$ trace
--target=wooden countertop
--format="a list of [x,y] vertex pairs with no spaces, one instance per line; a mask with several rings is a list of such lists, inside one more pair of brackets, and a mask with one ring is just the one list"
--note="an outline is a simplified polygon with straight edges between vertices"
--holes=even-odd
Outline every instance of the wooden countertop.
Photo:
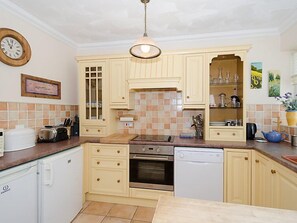
[[234,204],[219,202],[199,200],[166,196],[160,196],[152,223],[237,223],[241,222],[252,223],[297,223],[297,211],[278,209],[260,207],[245,205]]

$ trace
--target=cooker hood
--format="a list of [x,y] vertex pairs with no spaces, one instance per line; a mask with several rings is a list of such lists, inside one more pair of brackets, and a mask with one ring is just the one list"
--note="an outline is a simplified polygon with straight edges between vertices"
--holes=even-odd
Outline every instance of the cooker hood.
[[129,86],[129,90],[137,90],[154,89],[173,90],[181,91],[181,78],[153,78],[147,79],[141,78],[143,79],[138,79],[128,80]]

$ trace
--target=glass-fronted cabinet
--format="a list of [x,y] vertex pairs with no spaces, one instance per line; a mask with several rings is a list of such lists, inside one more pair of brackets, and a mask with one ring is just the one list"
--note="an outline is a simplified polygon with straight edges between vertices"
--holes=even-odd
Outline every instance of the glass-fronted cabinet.
[[236,141],[245,141],[245,112],[244,89],[244,64],[245,52],[235,53],[213,54],[209,55],[209,70],[208,75],[209,85],[208,89],[209,95],[208,106],[207,104],[206,112],[208,115],[206,119],[207,123],[207,129],[206,140]]

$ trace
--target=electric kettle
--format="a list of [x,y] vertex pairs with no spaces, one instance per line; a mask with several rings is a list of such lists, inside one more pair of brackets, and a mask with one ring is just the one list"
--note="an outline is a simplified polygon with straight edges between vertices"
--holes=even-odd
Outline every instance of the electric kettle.
[[255,123],[246,123],[246,139],[249,140],[254,140],[256,132],[257,132],[257,127]]

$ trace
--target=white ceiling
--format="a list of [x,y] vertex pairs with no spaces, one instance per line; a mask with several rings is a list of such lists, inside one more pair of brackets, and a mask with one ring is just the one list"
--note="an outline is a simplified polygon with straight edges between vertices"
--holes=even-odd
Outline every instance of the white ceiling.
[[[205,36],[210,35],[222,35],[241,32],[245,33],[270,32],[276,32],[280,33],[292,25],[297,22],[297,0],[152,0],[147,4],[148,24],[148,35],[157,40],[162,40],[201,35]],[[38,0],[0,0],[11,9],[15,9],[19,13],[30,18],[34,22],[41,24],[78,46],[90,44],[110,44],[114,42],[128,41],[133,42],[143,34],[144,26],[144,5],[138,0],[50,0],[46,1]]]

